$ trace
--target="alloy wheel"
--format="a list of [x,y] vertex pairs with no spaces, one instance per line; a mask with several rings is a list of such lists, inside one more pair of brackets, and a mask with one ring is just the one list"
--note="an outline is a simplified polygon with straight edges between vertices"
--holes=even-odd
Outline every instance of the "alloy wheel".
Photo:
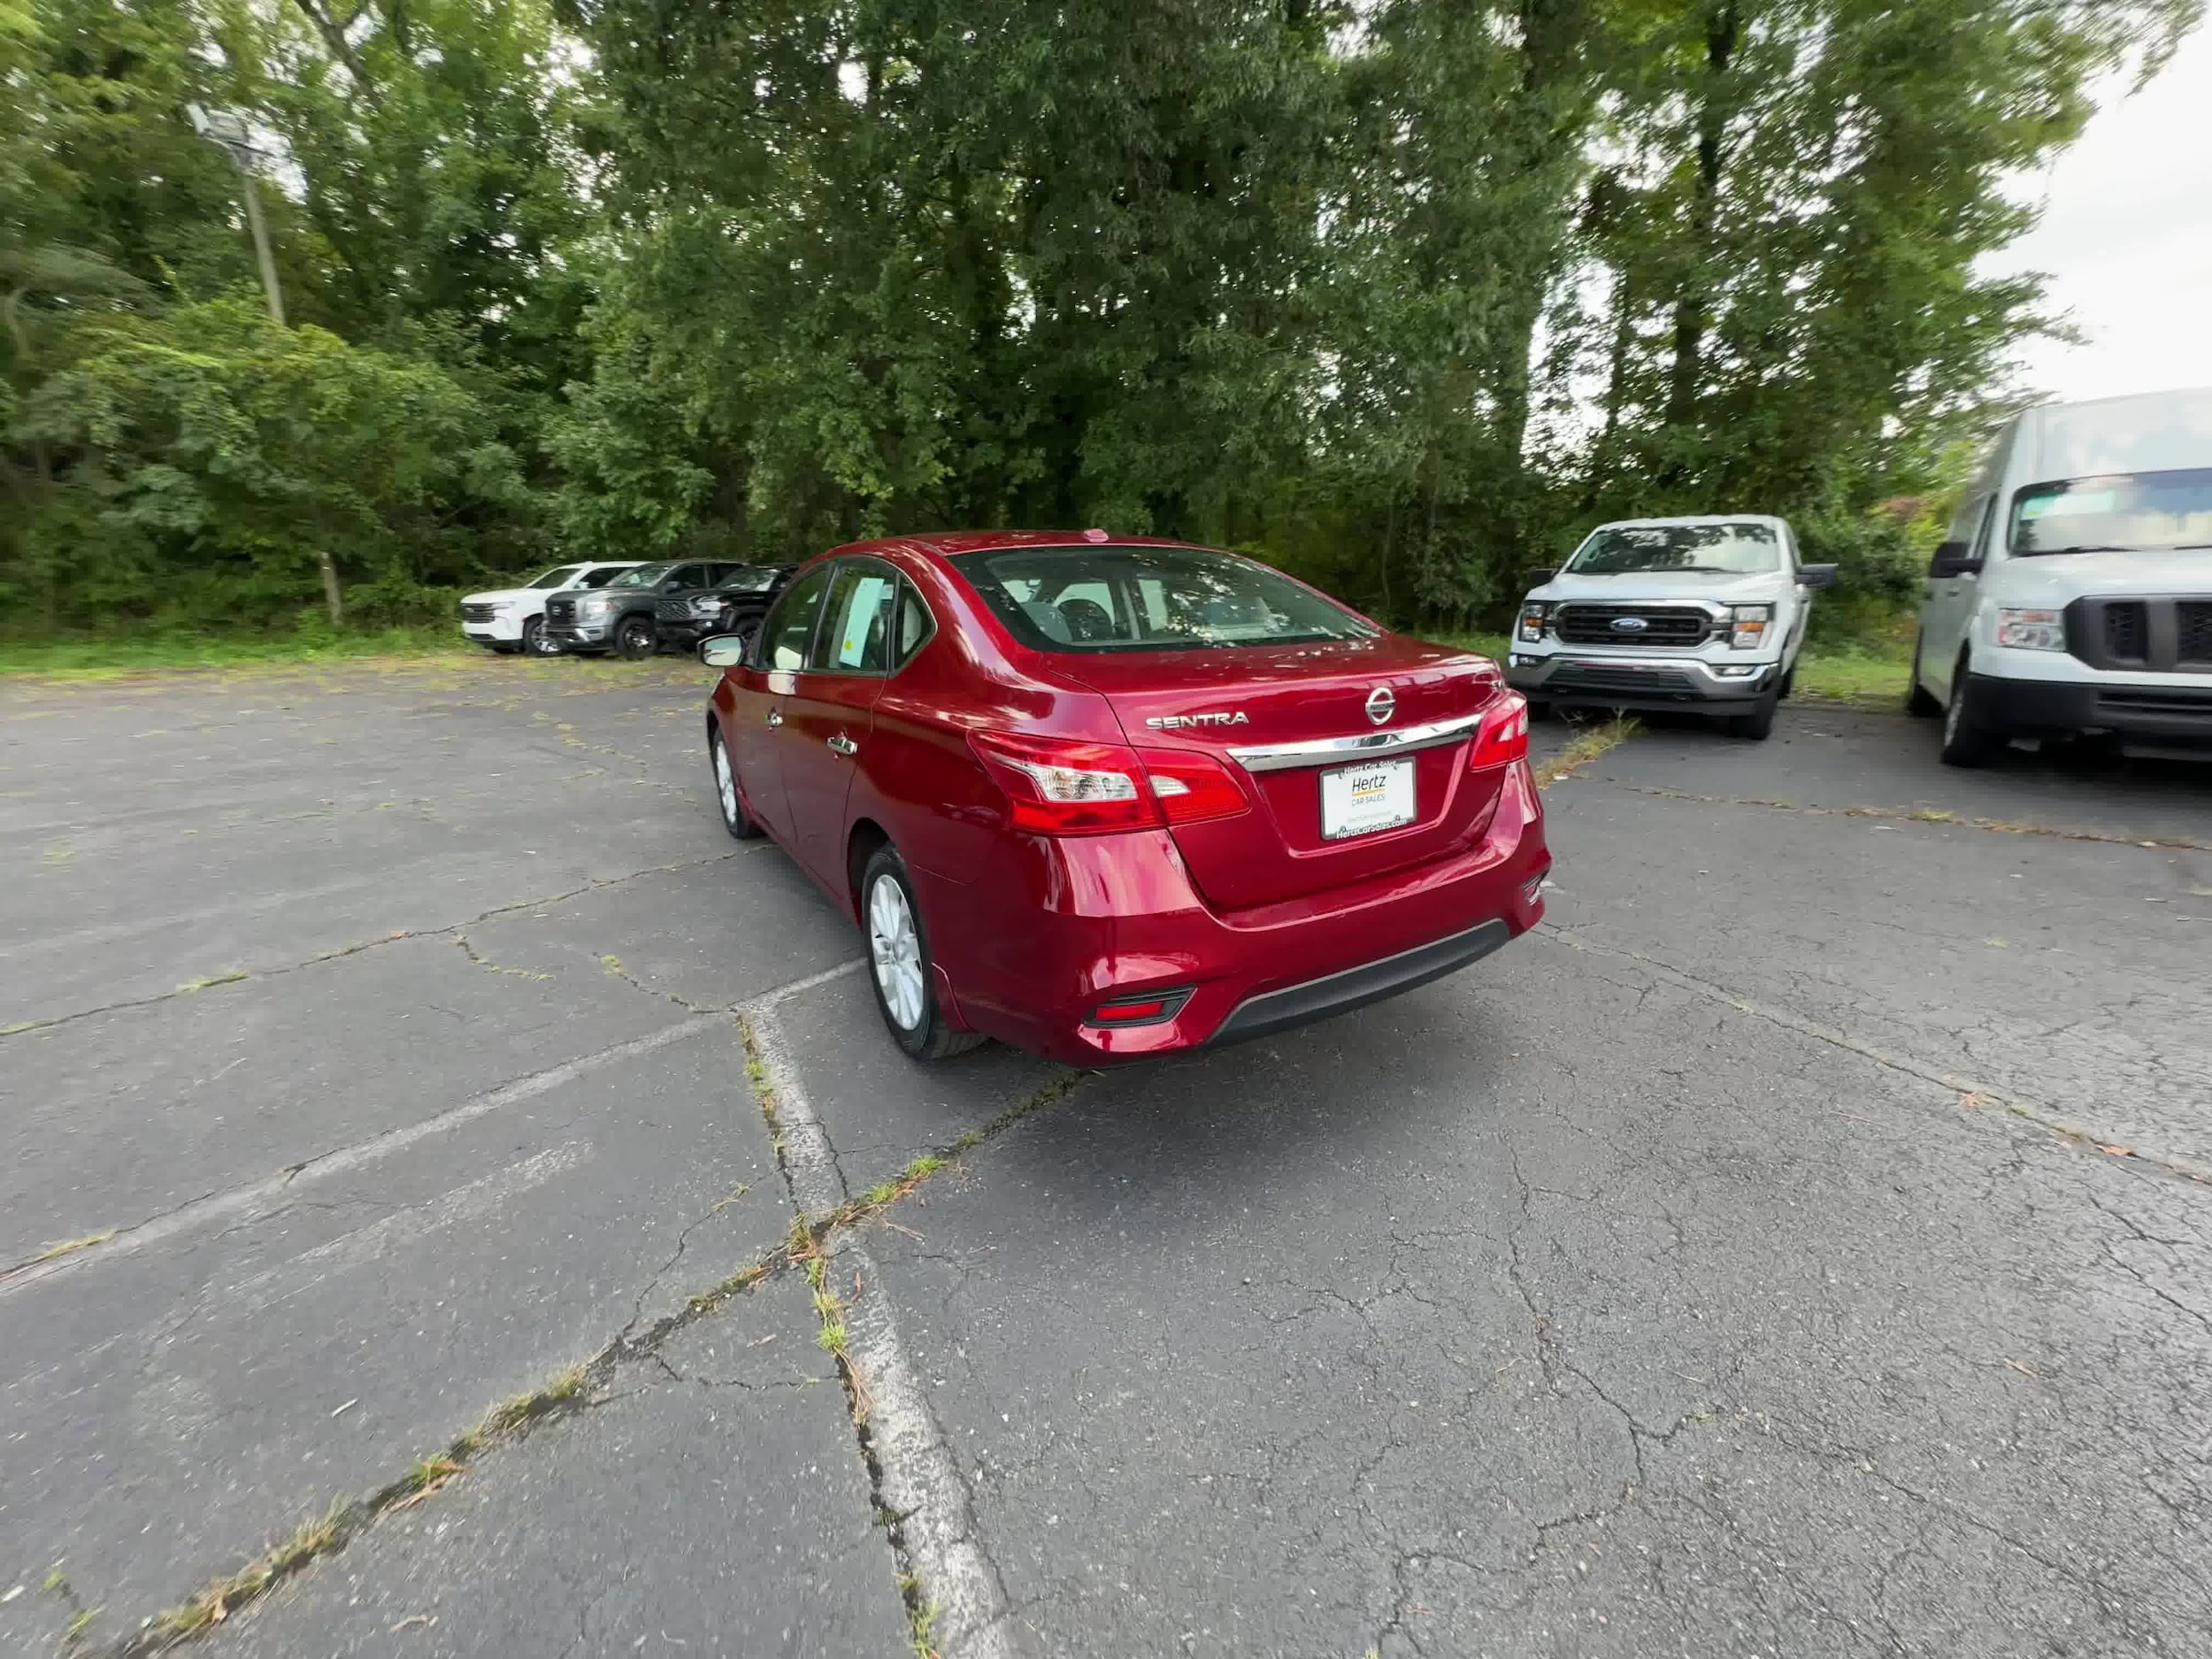
[[900,1029],[910,1032],[918,1028],[924,1017],[926,1005],[918,933],[902,887],[888,873],[879,875],[870,892],[868,909],[869,939],[873,968],[887,1010]]
[[725,746],[718,741],[713,744],[713,763],[720,806],[726,826],[735,826],[739,821],[739,801],[735,780]]

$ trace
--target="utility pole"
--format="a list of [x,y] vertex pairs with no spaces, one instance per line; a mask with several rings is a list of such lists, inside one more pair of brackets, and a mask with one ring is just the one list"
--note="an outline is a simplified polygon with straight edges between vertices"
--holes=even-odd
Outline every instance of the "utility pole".
[[196,133],[224,150],[239,171],[246,214],[270,316],[280,327],[286,324],[282,298],[255,181],[264,151],[254,141],[250,126],[245,118],[235,111],[206,109],[194,103],[187,107]]
[[[257,188],[257,176],[266,150],[257,142],[248,118],[234,110],[208,110],[194,103],[187,107],[196,132],[224,150],[240,173],[242,198],[269,315],[280,328],[287,326],[280,289]],[[334,629],[343,626],[343,604],[341,580],[326,541],[317,541],[316,552],[328,618]]]

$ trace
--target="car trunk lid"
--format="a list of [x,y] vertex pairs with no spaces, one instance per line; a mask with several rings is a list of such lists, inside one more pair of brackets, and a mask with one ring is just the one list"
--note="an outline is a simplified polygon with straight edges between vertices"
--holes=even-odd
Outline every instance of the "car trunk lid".
[[1136,748],[1201,750],[1223,761],[1254,804],[1250,813],[1173,826],[1175,842],[1202,895],[1230,911],[1298,898],[1448,856],[1470,843],[1487,821],[1503,772],[1469,771],[1476,721],[1502,691],[1495,664],[1467,653],[1388,634],[1355,641],[1180,652],[1102,653],[1055,662],[1105,697]]

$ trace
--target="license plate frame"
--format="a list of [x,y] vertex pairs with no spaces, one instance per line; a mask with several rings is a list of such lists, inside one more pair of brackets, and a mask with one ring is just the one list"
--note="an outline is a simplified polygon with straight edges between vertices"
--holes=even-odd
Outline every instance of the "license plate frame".
[[1319,828],[1324,842],[1339,843],[1403,827],[1417,820],[1416,762],[1409,757],[1362,762],[1323,771],[1318,775]]

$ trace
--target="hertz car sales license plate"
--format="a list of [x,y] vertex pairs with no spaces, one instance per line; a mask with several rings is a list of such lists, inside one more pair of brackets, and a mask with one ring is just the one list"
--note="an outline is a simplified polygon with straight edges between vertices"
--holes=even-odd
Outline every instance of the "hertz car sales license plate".
[[1341,840],[1406,825],[1415,818],[1415,761],[1406,758],[1340,768],[1320,773],[1322,834],[1325,840]]

